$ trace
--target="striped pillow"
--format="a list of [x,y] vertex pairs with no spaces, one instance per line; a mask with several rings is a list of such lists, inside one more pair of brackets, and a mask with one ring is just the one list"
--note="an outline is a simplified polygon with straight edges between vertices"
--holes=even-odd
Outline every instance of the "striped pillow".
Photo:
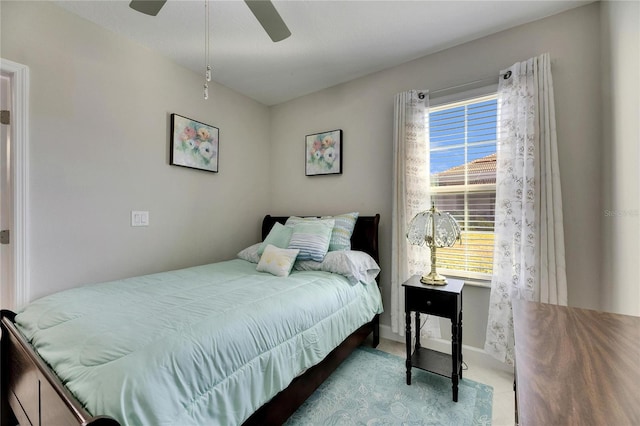
[[324,216],[320,219],[334,219],[335,223],[331,237],[329,247],[329,251],[347,250],[351,250],[351,238],[359,213],[360,212],[353,212],[332,216]]
[[[303,222],[313,222],[324,221],[324,219],[320,219],[319,217],[305,217],[291,216],[285,221],[285,226],[292,227],[293,227],[297,224]],[[333,218],[329,217],[328,217],[330,221]]]
[[294,225],[292,235],[288,247],[290,249],[298,249],[299,253],[296,260],[313,260],[319,262],[323,260],[328,250],[332,231],[335,223],[334,219],[328,220],[304,220],[299,222]]

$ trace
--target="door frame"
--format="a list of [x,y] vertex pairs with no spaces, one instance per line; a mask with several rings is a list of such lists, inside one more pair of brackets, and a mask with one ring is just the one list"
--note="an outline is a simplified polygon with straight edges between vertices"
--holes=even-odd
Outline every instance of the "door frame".
[[0,57],[0,71],[4,74],[10,76],[12,93],[11,140],[11,160],[13,168],[13,228],[11,238],[11,244],[13,251],[13,273],[14,277],[13,306],[14,310],[25,305],[29,300],[30,293],[29,254],[29,131],[29,67]]

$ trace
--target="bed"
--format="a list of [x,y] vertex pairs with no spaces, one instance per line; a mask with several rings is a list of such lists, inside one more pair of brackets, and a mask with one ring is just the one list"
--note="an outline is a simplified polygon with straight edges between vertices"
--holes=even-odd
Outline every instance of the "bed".
[[[375,279],[368,283],[315,268],[300,268],[284,278],[257,271],[251,260],[235,259],[229,261],[73,289],[32,303],[18,314],[2,311],[2,424],[79,425],[162,424],[282,424],[348,355],[373,332],[373,346],[378,344],[378,316],[381,311],[380,297]],[[378,231],[379,215],[358,217],[350,239],[351,250],[365,252],[378,264]],[[268,216],[263,219],[262,236],[266,243],[275,224],[285,224],[289,218]],[[56,298],[64,301],[64,309],[56,305]]]

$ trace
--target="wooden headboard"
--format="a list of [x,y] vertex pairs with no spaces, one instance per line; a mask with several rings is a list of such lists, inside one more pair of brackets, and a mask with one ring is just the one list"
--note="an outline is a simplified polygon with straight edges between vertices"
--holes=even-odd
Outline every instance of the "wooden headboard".
[[[357,250],[367,252],[379,265],[378,234],[378,226],[381,215],[377,214],[373,216],[359,216],[356,222],[354,230],[351,239],[352,250]],[[289,216],[276,216],[266,215],[263,220],[262,227],[262,240],[264,240],[276,221],[284,225]]]

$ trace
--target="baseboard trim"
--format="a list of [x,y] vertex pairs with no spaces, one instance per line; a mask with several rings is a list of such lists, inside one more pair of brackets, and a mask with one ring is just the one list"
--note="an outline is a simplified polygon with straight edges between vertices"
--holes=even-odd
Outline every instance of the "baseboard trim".
[[[513,373],[513,367],[498,361],[481,348],[465,345],[463,343],[463,358],[466,364],[475,364],[487,368]],[[424,347],[446,353],[451,353],[451,341],[439,338],[431,338],[420,342]],[[405,338],[396,333],[392,332],[390,326],[380,324],[380,337],[390,340],[403,343],[405,342]]]

